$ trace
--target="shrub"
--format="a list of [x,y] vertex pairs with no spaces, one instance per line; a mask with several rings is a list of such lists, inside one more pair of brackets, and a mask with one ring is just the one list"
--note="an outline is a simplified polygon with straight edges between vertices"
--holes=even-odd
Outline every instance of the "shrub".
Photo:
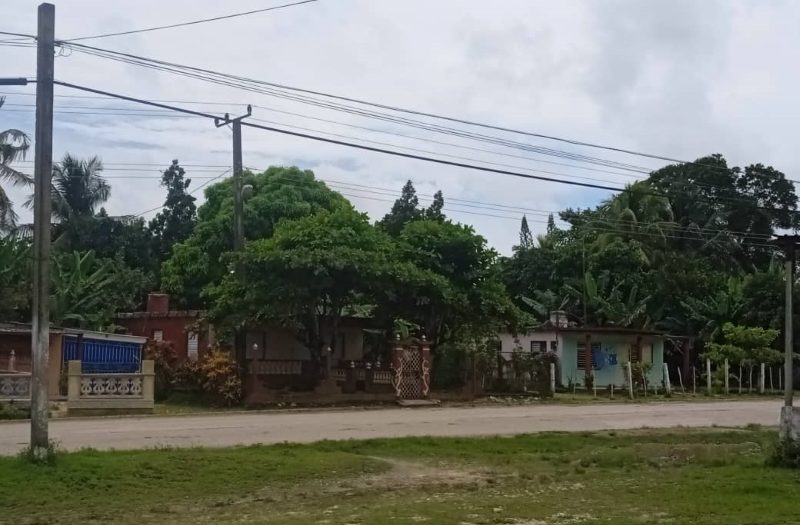
[[767,461],[770,466],[796,469],[800,469],[800,439],[794,439],[787,436],[780,439],[776,442],[771,454]]
[[149,340],[144,348],[144,355],[146,359],[154,361],[155,375],[155,396],[157,400],[162,400],[168,398],[174,389],[177,371],[179,367],[179,362],[178,357],[172,342],[164,341],[155,341]]
[[229,406],[237,404],[242,400],[242,384],[237,372],[237,366],[235,361],[228,352],[217,349],[208,353],[198,362],[186,361],[177,371],[175,377],[175,383],[185,390],[197,392],[205,402],[217,406]]

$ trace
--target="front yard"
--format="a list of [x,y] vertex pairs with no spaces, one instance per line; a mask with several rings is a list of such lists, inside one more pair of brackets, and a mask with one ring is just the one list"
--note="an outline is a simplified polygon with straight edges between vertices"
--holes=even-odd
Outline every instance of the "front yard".
[[60,456],[55,466],[35,466],[16,458],[0,458],[0,524],[50,523],[195,524],[382,524],[427,523],[448,525],[487,524],[552,525],[609,523],[614,524],[664,523],[701,525],[772,524],[797,523],[797,503],[800,499],[800,472],[766,467],[764,463],[774,434],[760,429],[696,431],[677,429],[670,431],[643,431],[572,434],[552,433],[505,438],[415,438],[212,449],[165,449],[123,452],[84,451]]

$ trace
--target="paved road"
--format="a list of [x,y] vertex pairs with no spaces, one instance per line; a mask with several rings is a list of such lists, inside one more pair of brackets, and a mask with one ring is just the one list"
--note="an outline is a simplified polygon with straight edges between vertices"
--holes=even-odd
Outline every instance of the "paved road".
[[[305,412],[267,412],[159,417],[71,419],[52,420],[50,436],[68,450],[84,447],[125,449],[161,446],[228,446],[242,444],[289,442],[310,442],[325,439],[350,439],[430,435],[453,436],[504,435],[545,431],[586,431],[648,427],[673,427],[743,426],[748,424],[777,425],[781,401],[762,401],[625,404],[519,406],[510,407],[384,409]],[[30,425],[26,422],[0,423],[0,455],[15,454],[28,440]]]

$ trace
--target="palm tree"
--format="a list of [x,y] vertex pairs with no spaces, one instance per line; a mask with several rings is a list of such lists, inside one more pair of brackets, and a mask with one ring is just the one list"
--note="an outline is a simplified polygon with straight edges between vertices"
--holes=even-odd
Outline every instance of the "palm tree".
[[68,223],[77,218],[93,216],[96,208],[106,202],[110,196],[110,184],[99,174],[104,169],[100,157],[95,156],[87,160],[80,160],[67,153],[59,164],[54,166],[53,173],[52,198],[52,213],[61,223]]
[[[16,186],[32,184],[32,179],[27,175],[9,166],[13,162],[24,158],[30,146],[30,139],[25,133],[17,129],[8,129],[0,132],[0,181],[9,182]],[[13,209],[12,203],[6,192],[0,186],[0,232],[7,232],[12,230],[16,227],[17,215]],[[0,98],[0,108],[4,102],[4,98]]]

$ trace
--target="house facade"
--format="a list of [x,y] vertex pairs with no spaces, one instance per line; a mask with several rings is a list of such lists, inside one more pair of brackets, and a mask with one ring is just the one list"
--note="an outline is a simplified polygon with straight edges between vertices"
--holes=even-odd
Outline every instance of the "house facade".
[[662,333],[653,331],[611,327],[597,327],[557,326],[552,322],[540,328],[525,334],[516,334],[505,333],[499,335],[501,356],[509,363],[514,351],[537,353],[548,351],[554,352],[558,356],[557,375],[556,380],[561,386],[583,385],[587,369],[586,354],[587,344],[591,349],[591,365],[597,387],[620,386],[627,384],[627,362],[652,365],[646,378],[650,384],[659,384],[663,377],[664,349],[664,338]]
[[196,360],[203,356],[214,343],[213,327],[204,321],[205,312],[198,310],[171,310],[169,304],[170,298],[168,294],[158,293],[149,293],[146,311],[138,312],[118,313],[115,317],[115,323],[123,328],[127,334],[146,338],[155,341],[166,341],[172,343],[179,359],[184,360]]
[[[144,338],[124,335],[65,328],[51,327],[49,333],[49,349],[48,392],[50,399],[60,399],[66,395],[65,384],[62,378],[66,373],[69,361],[80,359],[84,373],[134,373],[140,371]],[[8,386],[13,383],[17,394],[29,395],[30,374],[32,370],[31,337],[31,325],[22,323],[0,323],[0,399],[11,396]]]

